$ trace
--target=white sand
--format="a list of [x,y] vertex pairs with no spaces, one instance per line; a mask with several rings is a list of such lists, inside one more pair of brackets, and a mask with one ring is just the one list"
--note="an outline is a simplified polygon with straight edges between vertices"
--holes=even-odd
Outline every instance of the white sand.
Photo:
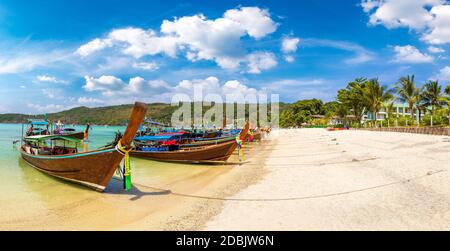
[[[258,167],[259,171],[264,170],[268,172],[261,180],[236,194],[224,203],[222,211],[206,224],[206,230],[450,230],[450,138],[443,136],[362,131],[347,131],[331,132],[321,129],[298,129],[294,130],[280,130],[278,135],[273,132],[271,136],[279,139],[273,142],[273,150],[262,153],[268,156],[263,167]],[[239,168],[257,168],[249,163]]]

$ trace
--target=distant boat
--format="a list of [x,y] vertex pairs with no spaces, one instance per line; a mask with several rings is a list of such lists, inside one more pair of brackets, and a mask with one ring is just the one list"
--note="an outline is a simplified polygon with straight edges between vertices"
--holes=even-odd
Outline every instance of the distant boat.
[[73,128],[65,128],[61,127],[54,130],[53,129],[53,134],[56,135],[64,136],[79,139],[81,140],[87,138],[89,131],[90,125],[88,124],[84,132],[75,132],[77,131]]
[[[85,152],[78,152],[77,144],[79,140],[71,137],[56,135],[37,135],[23,138],[25,143],[19,148],[22,158],[33,167],[43,172],[53,176],[81,184],[100,191],[104,190],[115,172],[124,156],[124,153],[117,147],[102,148],[97,150]],[[136,102],[133,109],[129,123],[123,136],[120,141],[123,147],[127,149],[131,149],[131,143],[146,113],[147,107],[144,103]]]

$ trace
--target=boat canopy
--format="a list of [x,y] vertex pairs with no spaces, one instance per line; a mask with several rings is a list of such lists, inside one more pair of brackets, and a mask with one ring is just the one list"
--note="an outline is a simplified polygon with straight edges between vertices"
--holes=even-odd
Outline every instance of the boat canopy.
[[43,120],[38,120],[28,119],[29,123],[32,125],[43,125],[45,126],[49,124],[47,121]]
[[58,135],[36,135],[32,136],[29,136],[24,138],[25,141],[29,141],[42,142],[48,140],[64,140],[73,142],[78,143],[82,141],[80,140],[75,138]]
[[175,139],[179,138],[180,135],[158,135],[156,136],[144,136],[136,137],[135,140],[140,141],[166,141]]

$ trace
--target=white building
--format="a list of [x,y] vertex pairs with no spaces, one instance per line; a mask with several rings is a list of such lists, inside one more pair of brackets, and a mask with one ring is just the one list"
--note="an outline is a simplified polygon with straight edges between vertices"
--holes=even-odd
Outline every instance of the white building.
[[[394,108],[393,115],[394,117],[407,116],[411,117],[411,113],[410,109],[407,104],[394,104]],[[363,123],[374,120],[374,116],[373,112],[369,112],[366,108],[363,112],[362,120],[361,122]],[[383,121],[388,118],[388,113],[385,107],[384,107],[380,109],[381,110],[377,113],[377,117],[376,120],[379,121]],[[414,109],[413,114],[413,115],[418,122],[419,119],[419,113],[417,109]],[[424,113],[422,110],[422,115],[423,117]]]

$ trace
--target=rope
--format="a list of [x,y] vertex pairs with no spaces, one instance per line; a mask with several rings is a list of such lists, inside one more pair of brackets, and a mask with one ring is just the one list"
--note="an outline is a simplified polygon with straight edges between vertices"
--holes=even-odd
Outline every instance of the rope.
[[238,146],[237,145],[238,151],[238,159],[240,162],[242,157],[243,159],[244,152],[242,146],[242,138],[241,140],[240,135],[239,135],[237,136],[236,137],[236,142]]
[[267,201],[294,201],[321,198],[339,196],[355,193],[372,190],[394,185],[407,183],[411,181],[420,179],[442,172],[446,172],[446,170],[439,170],[435,171],[430,171],[424,175],[418,176],[403,180],[393,182],[374,186],[342,192],[325,194],[319,195],[303,196],[299,197],[277,198],[263,198],[259,199],[255,198],[225,198],[205,196],[188,194],[173,192],[167,189],[156,188],[140,184],[136,184],[136,185],[150,189],[162,191],[166,191],[170,192],[170,195],[200,199],[216,200],[225,201],[246,201],[250,202]]
[[131,179],[131,167],[129,153],[132,149],[131,148],[127,150],[122,145],[122,143],[120,139],[119,141],[115,148],[118,152],[124,155],[124,170],[123,174],[124,178],[124,188],[127,192],[128,191],[130,190],[132,186]]

